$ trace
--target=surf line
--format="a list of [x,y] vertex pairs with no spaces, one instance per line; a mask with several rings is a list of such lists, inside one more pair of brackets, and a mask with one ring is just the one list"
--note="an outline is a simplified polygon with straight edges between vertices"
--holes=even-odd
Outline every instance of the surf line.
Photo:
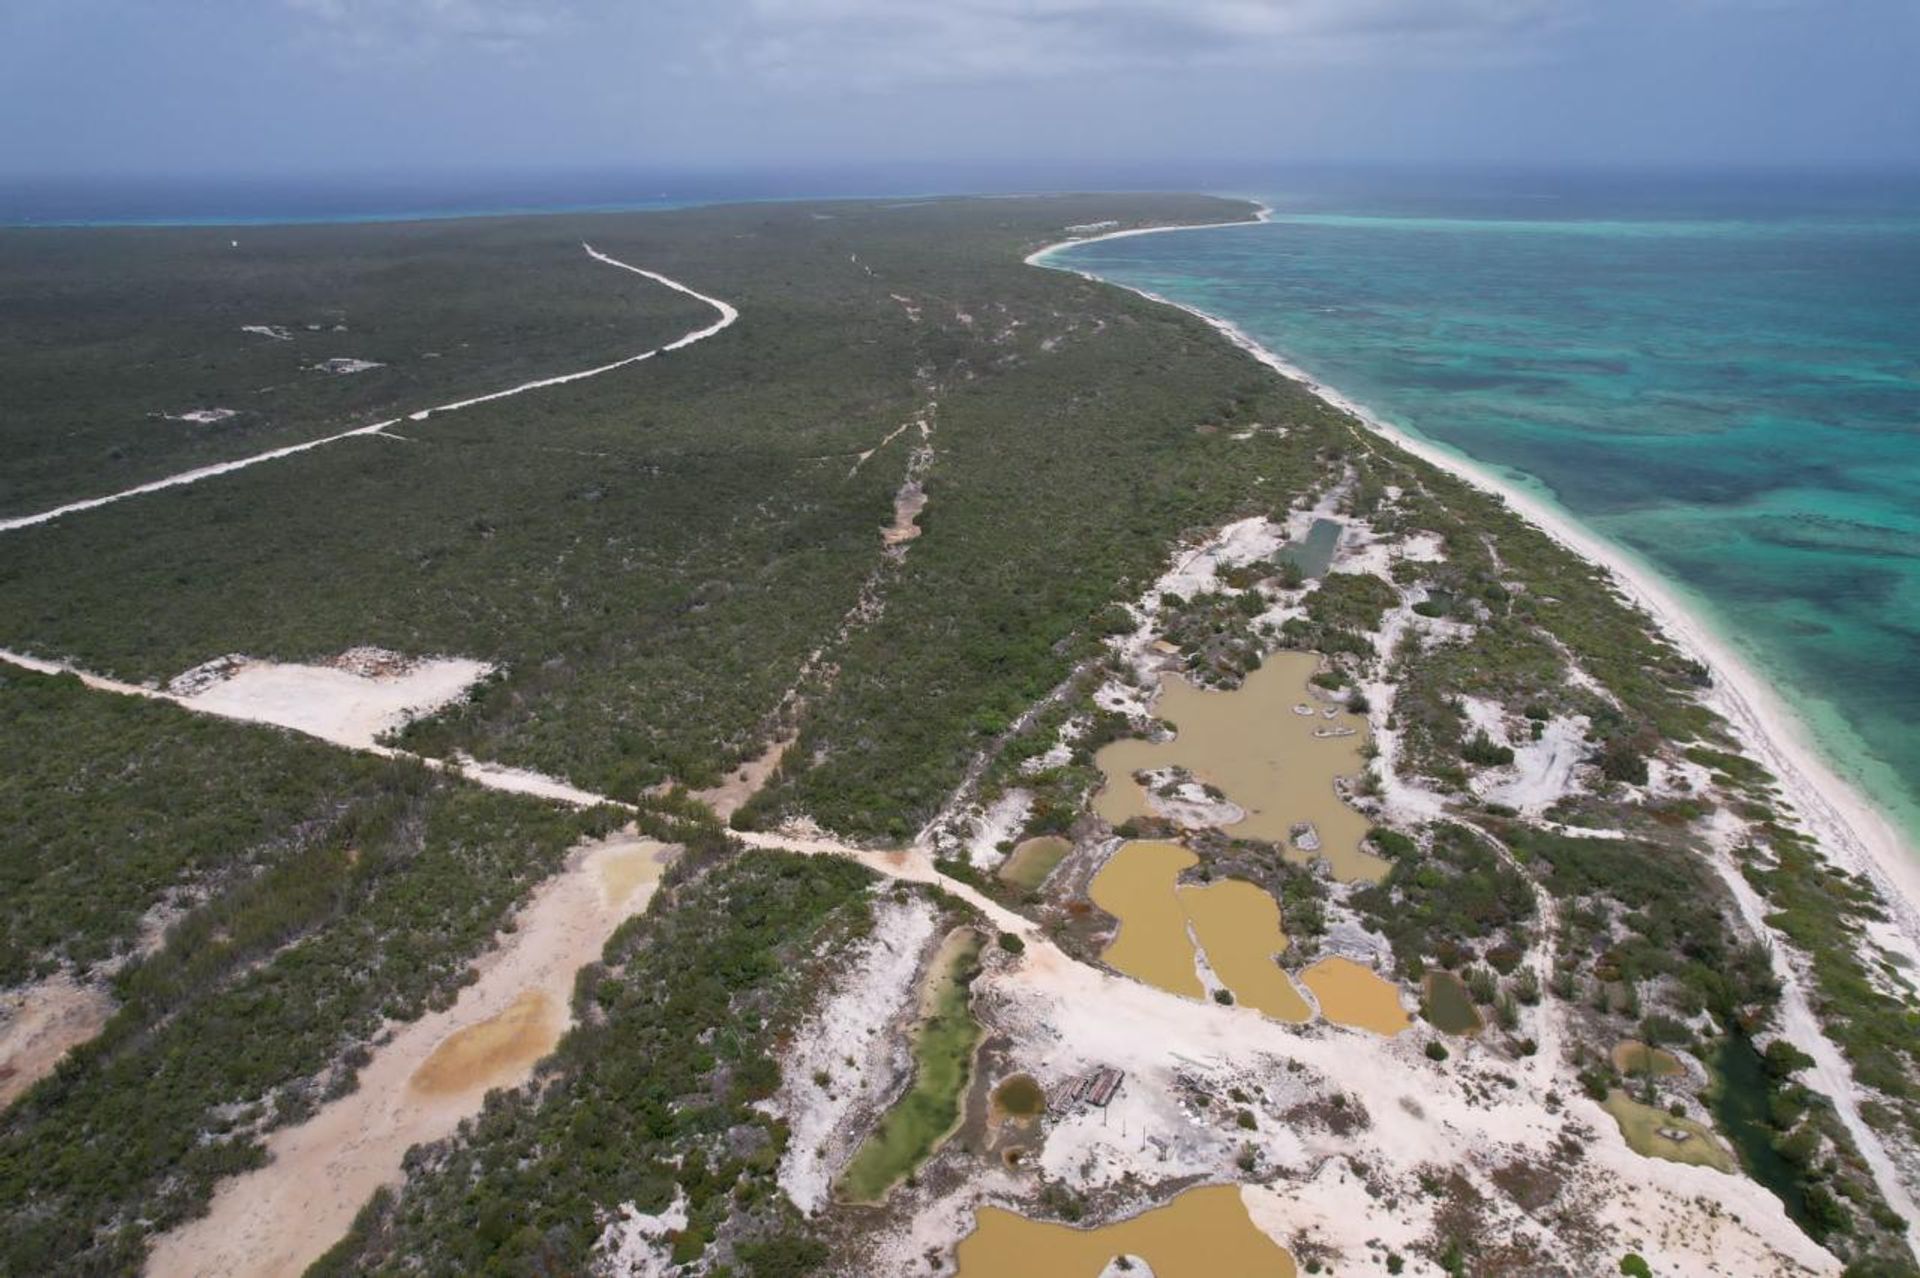
[[[583,242],[581,246],[592,259],[636,274],[709,305],[719,312],[718,320],[662,346],[600,366],[524,383],[510,388],[425,409],[407,415],[406,420],[423,421],[437,413],[451,412],[529,392],[602,375],[691,345],[714,335],[737,321],[740,312],[726,301],[706,295],[662,274],[623,262]],[[18,530],[134,497],[196,482],[352,438],[378,434],[403,420],[398,417],[235,460],[200,467],[104,496],[82,500],[34,514],[0,519],[0,532]]]

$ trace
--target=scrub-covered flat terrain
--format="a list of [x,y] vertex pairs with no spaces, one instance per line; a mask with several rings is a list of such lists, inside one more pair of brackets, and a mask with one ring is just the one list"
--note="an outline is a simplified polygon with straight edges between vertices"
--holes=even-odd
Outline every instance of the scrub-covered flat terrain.
[[[10,233],[1,365],[41,401],[5,408],[6,514],[23,515],[395,418],[386,428],[0,533],[0,1067],[0,1273],[215,1273],[1052,1274],[1130,1254],[1160,1273],[1595,1273],[1637,1255],[1657,1273],[1905,1273],[1918,1123],[1911,943],[1901,911],[1790,805],[1720,712],[1714,679],[1587,563],[1480,491],[1406,454],[1177,309],[1023,259],[1072,233],[1247,217],[1244,204],[1183,195],[803,204],[394,226]],[[423,410],[647,352],[650,359],[416,420]]]

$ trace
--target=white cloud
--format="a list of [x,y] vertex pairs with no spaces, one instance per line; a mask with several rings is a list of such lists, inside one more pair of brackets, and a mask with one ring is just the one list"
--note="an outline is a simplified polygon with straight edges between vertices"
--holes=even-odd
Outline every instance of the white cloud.
[[708,1],[699,8],[710,28],[703,46],[710,60],[727,68],[775,81],[890,88],[918,82],[1015,78],[1136,69],[1386,62],[1499,62],[1526,55],[1587,7],[1572,0],[942,0],[734,0]]
[[285,5],[320,35],[361,52],[383,52],[399,56],[424,54],[449,46],[512,50],[550,35],[564,25],[572,10],[564,0],[284,0]]

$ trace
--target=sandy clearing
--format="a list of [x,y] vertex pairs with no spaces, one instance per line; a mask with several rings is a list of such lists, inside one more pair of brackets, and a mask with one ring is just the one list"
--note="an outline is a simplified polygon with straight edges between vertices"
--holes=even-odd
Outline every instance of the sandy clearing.
[[[162,690],[92,674],[66,663],[0,649],[0,661],[49,675],[70,674],[96,690],[160,701],[220,717],[287,728],[347,748],[394,758],[406,753],[377,744],[377,737],[455,701],[493,668],[486,663],[466,658],[395,659],[395,667],[383,673],[358,673],[351,658],[367,650],[353,650],[329,665],[281,663],[238,656],[220,659],[177,676],[172,685],[187,691]],[[550,779],[459,759],[450,762],[426,759],[428,765],[452,771],[488,771],[502,775],[496,788],[541,794],[544,788],[566,787]],[[568,801],[589,807],[598,797],[572,790]]]
[[775,739],[757,756],[741,765],[717,786],[691,792],[691,797],[707,805],[722,822],[727,820],[766,785],[778,768],[786,753],[798,741],[797,733],[790,732]]
[[1254,516],[1228,524],[1182,557],[1155,582],[1147,600],[1149,607],[1156,605],[1160,596],[1171,594],[1187,597],[1223,589],[1218,574],[1221,569],[1245,565],[1268,558],[1276,552],[1286,539],[1285,530],[1264,517]]
[[[1081,1108],[1054,1115],[1035,1159],[1046,1176],[1076,1189],[1146,1187],[1185,1177],[1232,1182],[1245,1150],[1254,1149],[1266,1187],[1244,1191],[1257,1224],[1284,1246],[1303,1228],[1353,1262],[1377,1239],[1405,1252],[1428,1231],[1431,1198],[1411,1191],[1424,1166],[1461,1167],[1494,1202],[1500,1228],[1556,1238],[1508,1204],[1487,1178],[1490,1171],[1515,1158],[1549,1159],[1555,1142],[1572,1127],[1587,1152],[1571,1201],[1596,1209],[1605,1236],[1647,1256],[1657,1272],[1723,1275],[1837,1273],[1839,1264],[1796,1229],[1771,1194],[1747,1179],[1634,1155],[1601,1109],[1580,1097],[1564,1066],[1545,1079],[1523,1072],[1516,1088],[1488,1090],[1486,1080],[1507,1068],[1474,1043],[1462,1044],[1444,1068],[1424,1059],[1419,1030],[1357,1051],[1354,1033],[1325,1027],[1289,1029],[1248,1010],[1192,1002],[1075,962],[1044,940],[1030,937],[1024,962],[994,964],[975,985],[975,1006],[1010,1043],[1008,1064],[1054,1087],[1098,1064],[1121,1068],[1127,1080],[1106,1110]],[[929,1202],[878,1244],[877,1262],[920,1265],[923,1254],[949,1250],[969,1226],[971,1208],[986,1201],[1019,1202],[1033,1190],[985,1167],[958,1190]],[[1347,1138],[1280,1120],[1287,1104],[1326,1093],[1329,1087],[1360,1098],[1371,1121],[1363,1135]],[[1258,1118],[1253,1130],[1191,1106],[1188,1081],[1208,1096],[1245,1088]],[[1350,1156],[1401,1187],[1397,1196],[1377,1201],[1350,1171]],[[1158,1197],[1135,1188],[1122,1215],[1137,1211]],[[1588,1258],[1568,1255],[1562,1242],[1559,1259],[1573,1272]],[[1544,1102],[1549,1086],[1567,1106],[1557,1115]]]
[[466,658],[433,658],[412,663],[405,672],[369,677],[336,667],[249,660],[198,693],[178,698],[179,705],[225,717],[275,724],[354,749],[367,749],[382,735],[460,699],[472,685],[492,671],[490,664]]
[[684,1190],[676,1184],[674,1198],[666,1210],[658,1214],[641,1213],[631,1201],[621,1204],[618,1215],[607,1224],[595,1245],[596,1260],[590,1272],[617,1278],[665,1278],[677,1268],[672,1261],[672,1239],[689,1224],[688,1202]]
[[967,860],[977,869],[990,872],[1003,863],[1007,855],[1001,844],[1017,840],[1032,810],[1032,794],[1027,790],[1015,788],[1009,790],[977,816],[966,844]]
[[[1473,1043],[1457,1045],[1455,1063],[1438,1068],[1420,1053],[1426,1034],[1412,1031],[1389,1041],[1331,1028],[1292,1030],[1249,1010],[1196,1003],[1074,962],[1046,943],[1029,940],[1026,963],[989,972],[975,1000],[991,1009],[994,1026],[1015,1038],[1013,1061],[1054,1082],[1098,1064],[1116,1065],[1129,1073],[1119,1110],[1106,1114],[1083,1112],[1054,1126],[1040,1157],[1050,1175],[1115,1184],[1130,1170],[1147,1183],[1208,1168],[1213,1176],[1227,1176],[1243,1140],[1256,1141],[1276,1166],[1301,1166],[1327,1154],[1356,1153],[1407,1175],[1424,1163],[1455,1165],[1466,1151],[1489,1157],[1546,1153],[1566,1124],[1547,1110],[1537,1085],[1528,1080],[1492,1102],[1460,1083],[1497,1061]],[[1634,1156],[1599,1107],[1575,1098],[1566,1108],[1595,1133],[1588,1155],[1608,1176],[1603,1193],[1591,1194],[1624,1229],[1659,1220],[1691,1222],[1647,1254],[1661,1272],[1777,1273],[1798,1266],[1829,1273],[1839,1266],[1788,1221],[1778,1201],[1751,1180]],[[1373,1124],[1357,1142],[1332,1141],[1263,1122],[1256,1137],[1235,1127],[1208,1128],[1178,1102],[1177,1076],[1199,1077],[1215,1095],[1255,1078],[1280,1087],[1291,1074],[1274,1066],[1291,1060],[1363,1099]],[[1382,1226],[1384,1211],[1358,1192],[1345,1198],[1333,1223],[1344,1246],[1355,1251]],[[1742,1223],[1714,1229],[1702,1199]],[[1563,1099],[1575,1090],[1570,1077],[1559,1080]]]
[[[449,759],[418,755],[369,742],[348,740],[333,742],[380,757],[413,759],[425,766],[500,791],[548,799],[578,807],[609,806],[634,811],[635,805],[575,787],[563,780],[529,770],[475,760],[461,753]],[[229,713],[196,697],[183,696],[90,673],[67,664],[0,649],[0,661],[45,674],[69,674],[93,689],[128,696],[169,702],[187,709],[250,721],[263,721],[249,713]],[[312,731],[305,721],[279,725],[304,733]],[[323,724],[328,716],[323,712],[318,718]]]
[[[146,1271],[155,1278],[299,1274],[345,1232],[359,1208],[378,1187],[400,1181],[403,1155],[412,1145],[444,1138],[479,1108],[487,1089],[520,1085],[565,1029],[576,971],[599,956],[612,930],[651,901],[668,848],[628,830],[575,848],[564,870],[538,887],[498,946],[475,963],[476,981],[462,990],[453,1007],[399,1026],[360,1073],[358,1090],[326,1105],[307,1122],[278,1130],[267,1139],[268,1164],[219,1184],[208,1213],[157,1240]],[[531,1023],[539,1040],[534,1051],[523,1032]],[[469,1032],[484,1025],[497,1032],[477,1037]],[[504,1043],[507,1051],[466,1051]],[[645,871],[632,874],[634,858],[644,861]]]
[[1576,790],[1575,773],[1588,754],[1586,735],[1589,723],[1585,715],[1571,718],[1557,717],[1547,722],[1538,740],[1526,740],[1515,746],[1514,762],[1509,767],[1477,773],[1470,785],[1483,799],[1509,806],[1533,817]]
[[[621,261],[582,243],[583,251],[596,260],[641,276],[714,307],[721,317],[714,323],[657,348],[588,369],[523,383],[506,389],[408,413],[407,420],[422,421],[436,413],[451,412],[532,391],[594,377],[683,348],[718,333],[735,322],[739,313],[731,304],[698,292],[671,278]],[[396,417],[336,434],[226,462],[201,467],[104,496],[74,502],[34,514],[0,519],[0,533],[32,526],[134,497],[204,480],[348,439],[380,433],[402,420]],[[249,326],[243,331],[266,332],[264,326]],[[356,372],[360,367],[332,371]],[[364,361],[346,361],[368,367]]]
[[70,973],[60,972],[41,980],[0,993],[0,1109],[4,1109],[39,1080],[49,1074],[70,1049],[95,1037],[105,1025],[117,1006],[103,987],[79,982]]

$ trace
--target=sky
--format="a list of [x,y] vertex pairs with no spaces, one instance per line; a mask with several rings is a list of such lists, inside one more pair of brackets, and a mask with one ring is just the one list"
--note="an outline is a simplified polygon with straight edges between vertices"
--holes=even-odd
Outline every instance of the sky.
[[0,0],[0,177],[147,174],[266,175],[561,169],[784,169],[888,163],[1054,166],[1171,161],[1517,163],[1596,165],[1920,167],[1920,0],[942,0],[153,0]]

